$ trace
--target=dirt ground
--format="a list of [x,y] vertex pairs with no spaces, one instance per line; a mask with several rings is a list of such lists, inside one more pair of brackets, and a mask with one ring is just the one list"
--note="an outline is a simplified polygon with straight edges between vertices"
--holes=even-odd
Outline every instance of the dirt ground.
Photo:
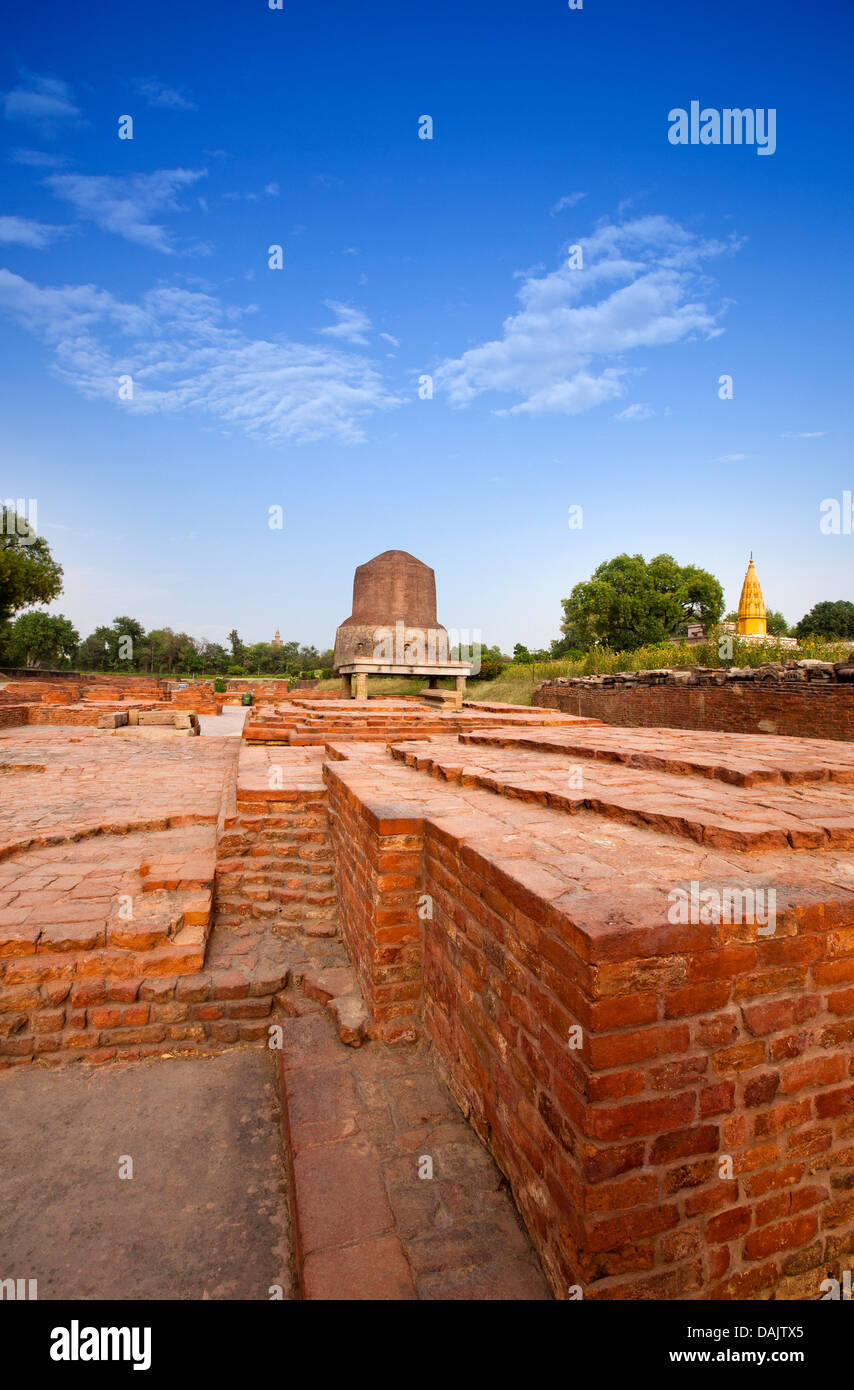
[[18,1068],[0,1074],[0,1278],[37,1278],[39,1299],[271,1299],[271,1286],[280,1285],[283,1299],[291,1296],[290,1250],[278,1098],[272,1056],[264,1050],[234,1050],[216,1057],[151,1059],[102,1067]]

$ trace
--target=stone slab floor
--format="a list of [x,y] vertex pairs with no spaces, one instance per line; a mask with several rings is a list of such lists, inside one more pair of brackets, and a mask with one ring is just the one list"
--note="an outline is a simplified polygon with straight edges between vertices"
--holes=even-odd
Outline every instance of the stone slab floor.
[[[0,1278],[37,1278],[39,1299],[270,1299],[270,1286],[281,1285],[283,1298],[292,1297],[291,1257],[275,1063],[267,1050],[233,1050],[218,1056],[198,1059],[160,1058],[101,1067],[19,1068],[0,1074]],[[118,1177],[123,1154],[133,1159],[133,1178]]]

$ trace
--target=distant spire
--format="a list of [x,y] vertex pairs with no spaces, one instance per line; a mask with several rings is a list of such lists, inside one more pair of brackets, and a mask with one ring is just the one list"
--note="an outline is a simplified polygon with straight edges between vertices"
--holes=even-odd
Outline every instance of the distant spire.
[[765,635],[767,631],[766,618],[766,609],[759,580],[754,566],[752,550],[742,589],[738,609],[737,634],[742,635]]

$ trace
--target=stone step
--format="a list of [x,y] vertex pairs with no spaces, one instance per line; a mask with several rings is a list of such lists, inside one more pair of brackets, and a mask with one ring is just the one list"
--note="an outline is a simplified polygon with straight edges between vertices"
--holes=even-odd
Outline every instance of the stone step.
[[534,803],[567,813],[590,812],[634,826],[643,826],[719,849],[758,851],[854,847],[854,818],[845,803],[845,791],[820,784],[806,794],[763,786],[755,791],[705,778],[635,769],[593,761],[574,765],[550,751],[534,753],[527,749],[523,761],[513,748],[479,748],[444,739],[426,750],[417,745],[398,744],[391,749],[392,756],[413,769],[449,783],[486,790],[508,799]]

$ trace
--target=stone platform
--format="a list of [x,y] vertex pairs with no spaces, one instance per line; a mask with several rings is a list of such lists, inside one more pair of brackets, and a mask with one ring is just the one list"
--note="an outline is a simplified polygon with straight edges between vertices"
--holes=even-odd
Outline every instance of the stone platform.
[[513,727],[568,727],[601,722],[548,710],[534,710],[523,707],[464,703],[461,710],[430,709],[417,698],[377,698],[361,700],[306,700],[269,705],[260,705],[252,709],[244,725],[243,736],[247,742],[323,746],[332,741],[389,741],[409,737],[429,738],[507,724]]

